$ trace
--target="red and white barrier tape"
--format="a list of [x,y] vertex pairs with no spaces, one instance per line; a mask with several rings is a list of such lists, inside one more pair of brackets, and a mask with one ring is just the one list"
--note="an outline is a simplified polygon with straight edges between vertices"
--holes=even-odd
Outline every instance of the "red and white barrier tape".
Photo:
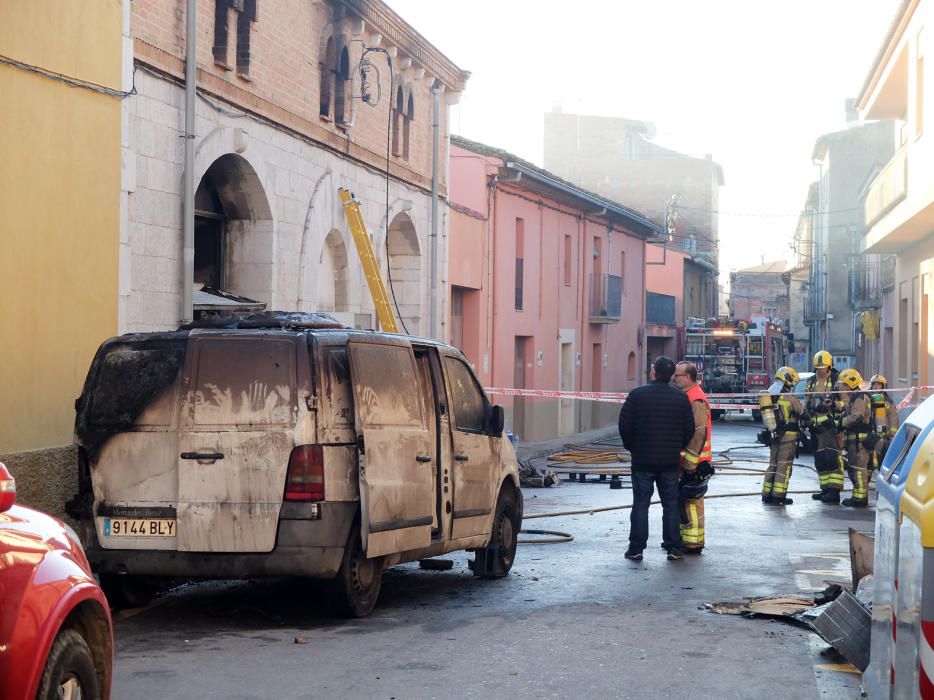
[[[511,396],[581,400],[587,400],[601,402],[623,404],[627,396],[628,392],[589,392],[491,387],[486,389],[487,394]],[[707,394],[711,408],[725,410],[736,410],[756,408],[759,392],[749,392],[745,393],[727,393]],[[896,406],[899,411],[909,405],[916,399],[919,390],[933,390],[934,386],[922,386],[886,389],[886,393],[908,392],[904,399]],[[719,399],[735,399],[745,398],[750,400],[742,403],[717,401]],[[834,393],[842,394],[853,393],[849,391],[839,391]],[[822,394],[826,392],[805,392],[805,394]]]

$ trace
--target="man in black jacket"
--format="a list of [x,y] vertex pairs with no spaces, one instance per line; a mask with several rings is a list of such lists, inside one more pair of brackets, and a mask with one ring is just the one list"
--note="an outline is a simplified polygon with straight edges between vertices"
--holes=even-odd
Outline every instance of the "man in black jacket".
[[619,430],[624,445],[632,455],[632,476],[633,506],[631,514],[630,545],[624,556],[629,559],[640,561],[648,540],[648,509],[656,485],[663,510],[663,545],[668,551],[668,560],[682,559],[679,525],[680,520],[678,494],[679,465],[682,449],[686,447],[695,429],[691,405],[685,393],[669,385],[675,370],[674,362],[663,355],[654,361],[651,376],[651,383],[639,387],[630,392],[620,411]]

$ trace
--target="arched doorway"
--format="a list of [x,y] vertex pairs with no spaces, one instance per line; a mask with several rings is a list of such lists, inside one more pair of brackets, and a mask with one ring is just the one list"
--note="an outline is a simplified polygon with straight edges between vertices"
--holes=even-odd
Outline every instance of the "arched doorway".
[[349,311],[348,286],[348,264],[346,248],[340,233],[337,229],[332,229],[328,234],[322,247],[319,263],[317,285],[317,310],[323,311],[342,312]]
[[256,172],[244,158],[235,154],[226,154],[215,160],[203,175],[195,194],[195,226],[194,283],[203,285],[271,304],[273,289],[274,248],[273,221],[268,199]]
[[395,296],[394,310],[402,319],[405,329],[412,334],[421,334],[422,274],[422,261],[418,237],[411,219],[406,213],[402,212],[393,217],[387,233],[388,280],[390,284],[390,294]]

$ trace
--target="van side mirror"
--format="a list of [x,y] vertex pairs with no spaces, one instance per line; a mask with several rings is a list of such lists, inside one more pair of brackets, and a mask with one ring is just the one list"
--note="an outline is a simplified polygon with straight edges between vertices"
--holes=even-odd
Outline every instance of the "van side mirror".
[[497,437],[501,437],[503,433],[505,421],[503,406],[493,405],[489,416],[487,432],[492,436]]

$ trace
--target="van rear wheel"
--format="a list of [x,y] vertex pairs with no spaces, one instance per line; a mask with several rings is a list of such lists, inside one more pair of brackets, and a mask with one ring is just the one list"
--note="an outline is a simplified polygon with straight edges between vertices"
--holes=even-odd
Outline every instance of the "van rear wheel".
[[381,588],[383,568],[383,559],[380,557],[368,559],[363,551],[359,529],[359,523],[354,523],[338,574],[332,583],[332,595],[339,612],[345,617],[358,618],[367,616],[375,607]]
[[521,528],[521,514],[515,490],[506,486],[501,490],[497,502],[489,547],[477,550],[474,565],[474,573],[485,578],[498,578],[507,576],[514,562],[518,541],[518,535]]

